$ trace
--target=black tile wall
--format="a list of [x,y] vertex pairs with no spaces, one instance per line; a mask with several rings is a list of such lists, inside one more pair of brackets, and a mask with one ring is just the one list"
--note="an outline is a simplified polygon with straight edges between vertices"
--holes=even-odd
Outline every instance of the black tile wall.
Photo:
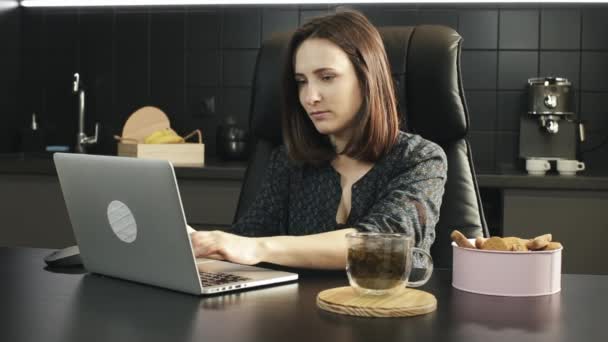
[[257,50],[224,50],[223,57],[223,84],[227,86],[244,86],[248,87],[251,86],[257,55]]
[[605,8],[587,8],[583,10],[583,16],[582,20],[583,24],[582,29],[582,48],[590,50],[601,49],[608,49],[608,41],[606,38],[608,35],[608,16],[608,8],[604,7]]
[[223,26],[223,34],[221,43],[224,48],[259,48],[261,41],[261,8],[250,8],[248,9],[227,9],[224,11]]
[[151,83],[163,83],[167,82],[173,84],[178,84],[183,86],[185,77],[184,68],[185,64],[184,57],[184,50],[182,49],[177,50],[175,49],[160,47],[152,48],[152,53],[150,57],[151,71]]
[[541,49],[546,49],[579,50],[581,44],[580,35],[581,11],[578,9],[543,9],[541,12],[541,28],[540,35]]
[[588,132],[600,134],[608,130],[608,106],[605,105],[608,93],[589,93],[583,92],[581,95],[581,105],[580,116],[585,122]]
[[116,47],[119,52],[126,49],[138,49],[147,52],[149,44],[149,15],[145,13],[117,12],[115,20],[115,35]]
[[150,96],[151,104],[155,105],[164,110],[171,120],[172,126],[179,127],[181,118],[184,111],[184,77],[184,50],[160,47],[152,49],[151,60],[150,87]]
[[553,75],[567,78],[577,90],[580,86],[580,80],[579,76],[580,72],[580,65],[581,53],[578,51],[574,52],[566,51],[546,51],[540,53],[540,75],[546,76]]
[[406,26],[411,25],[415,25],[417,22],[417,17],[418,11],[409,9],[405,10],[386,10],[388,9],[380,10],[376,10],[372,8],[372,9],[363,10],[373,24],[377,26],[398,26],[402,25]]
[[473,131],[469,133],[469,139],[471,144],[471,148],[473,156],[473,160],[475,167],[478,172],[492,172],[495,168],[495,144],[494,133],[490,132],[481,132]]
[[527,109],[527,92],[523,91],[498,91],[498,100],[497,131],[519,131],[519,123],[521,114],[526,113]]
[[608,158],[605,157],[608,155],[608,138],[604,132],[600,133],[596,133],[592,132],[587,135],[587,140],[582,144],[582,148],[584,157],[583,159],[586,164],[586,173],[593,171],[597,174],[597,170],[604,170],[608,169]]
[[495,129],[496,122],[497,94],[495,91],[478,91],[472,90],[466,92],[467,105],[470,115],[471,130],[478,130],[491,131]]
[[222,113],[222,106],[221,89],[214,87],[196,87],[188,86],[186,90],[186,117],[189,117],[197,119],[205,119],[217,116],[213,113]]
[[21,46],[25,48],[40,48],[44,29],[45,25],[46,16],[44,11],[33,9],[21,9],[21,18],[24,25],[21,25]]
[[525,90],[527,86],[527,79],[538,76],[538,53],[529,51],[499,51],[498,74],[498,88],[504,90]]
[[539,14],[537,10],[501,10],[499,17],[499,49],[537,49],[539,40]]
[[53,11],[48,13],[46,17],[45,28],[43,32],[43,47],[56,48],[68,48],[73,49],[77,48],[79,40],[78,37],[79,27],[78,18],[78,12],[74,11],[62,12],[57,12]]
[[295,30],[298,26],[299,20],[299,12],[296,10],[285,10],[269,9],[265,9],[262,14],[262,38],[263,40],[267,39],[271,37],[273,33],[278,32],[283,32]]
[[426,24],[441,25],[450,27],[456,30],[458,29],[458,14],[454,11],[423,11],[418,13],[417,20],[416,19],[417,24]]
[[220,84],[221,70],[221,61],[220,50],[189,50],[186,54],[186,75],[187,85],[196,86],[215,86]]
[[222,105],[223,116],[222,121],[231,118],[241,125],[247,126],[249,117],[250,99],[250,88],[239,88],[227,87],[223,89],[222,99],[223,97],[223,107]]
[[[0,14],[0,43],[18,27],[21,39],[20,74],[20,102],[0,95],[3,110],[20,103],[18,125],[26,125],[31,111],[36,111],[42,123],[53,132],[54,143],[73,140],[76,108],[70,91],[73,72],[79,71],[87,88],[89,127],[96,121],[101,121],[103,142],[98,148],[101,153],[111,153],[115,150],[111,134],[118,134],[128,115],[143,105],[157,104],[168,113],[174,126],[183,133],[201,127],[209,155],[215,155],[215,134],[217,125],[232,117],[242,125],[247,125],[253,68],[260,43],[274,33],[293,30],[313,17],[350,8],[361,10],[376,26],[430,24],[441,24],[457,29],[464,39],[461,66],[471,121],[471,138],[476,166],[482,171],[505,170],[518,167],[517,151],[519,116],[527,110],[527,78],[552,75],[569,78],[573,86],[572,108],[586,121],[591,138],[581,146],[584,151],[608,135],[608,115],[601,101],[608,93],[605,77],[608,71],[608,5],[503,5],[437,5],[401,4],[400,5],[312,6],[200,6],[56,10],[44,9],[20,9],[20,24],[5,26],[6,16]],[[583,154],[585,162],[608,172],[608,162],[598,161],[607,150],[602,147]],[[0,55],[1,63],[15,64],[15,56]],[[0,87],[9,88],[5,81],[0,80]],[[0,44],[0,53],[6,49]]]
[[517,171],[517,169],[521,170],[521,162],[518,157],[519,135],[513,132],[496,132],[494,136],[495,140],[495,163],[494,169],[500,172],[510,172]]
[[221,20],[219,11],[211,10],[212,11],[196,12],[186,12],[186,30],[185,35],[188,48],[211,49],[216,49],[220,48],[220,44]]
[[319,16],[325,15],[329,13],[328,10],[320,9],[313,9],[311,10],[302,10],[300,11],[299,20],[299,24],[303,24],[311,19],[312,19]]
[[581,89],[585,91],[608,91],[608,85],[606,81],[606,75],[608,75],[608,51],[604,52],[582,52]]
[[18,12],[14,10],[10,11],[2,7],[2,1],[0,0],[0,27],[2,30],[0,34],[0,47],[4,49],[7,48],[19,48],[20,24]]
[[461,59],[461,66],[463,73],[463,84],[466,89],[474,89],[478,90],[483,89],[496,89],[497,65],[497,53],[494,51],[465,51],[462,52]]
[[458,31],[464,39],[463,46],[464,49],[490,49],[494,50],[497,48],[498,36],[498,10],[470,10],[460,12]]
[[185,42],[184,29],[185,31],[185,12],[179,11],[180,12],[164,13],[154,13],[150,15],[150,28],[151,44],[152,48],[162,48],[178,50],[183,50]]
[[0,153],[5,152],[10,152],[19,147],[20,128],[28,124],[25,117],[18,116],[19,80],[20,76],[19,71],[21,66],[20,39],[21,32],[20,27],[20,17],[18,11],[14,9],[10,9],[2,4],[3,0],[0,0],[0,112],[0,116],[2,119],[2,124],[0,124]]
[[220,113],[224,113],[222,106],[222,89],[213,87],[188,87],[186,91],[186,111],[187,115],[183,116],[186,129],[189,130],[196,128],[201,129],[206,152],[211,155],[215,155],[215,146],[216,128],[220,122],[220,115],[211,113],[211,112]]

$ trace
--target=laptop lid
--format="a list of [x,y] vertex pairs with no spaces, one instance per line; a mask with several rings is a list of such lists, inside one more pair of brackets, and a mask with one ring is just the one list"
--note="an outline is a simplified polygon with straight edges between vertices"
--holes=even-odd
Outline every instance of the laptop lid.
[[108,156],[56,153],[54,159],[63,194],[84,265],[88,271],[195,294],[202,292],[190,239],[186,229],[186,221],[172,165],[167,161]]

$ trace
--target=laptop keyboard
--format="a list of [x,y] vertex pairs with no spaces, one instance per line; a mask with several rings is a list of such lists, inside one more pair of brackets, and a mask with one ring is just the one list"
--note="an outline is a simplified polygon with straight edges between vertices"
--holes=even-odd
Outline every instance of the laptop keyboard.
[[239,282],[244,281],[251,280],[251,278],[243,277],[232,274],[226,273],[198,272],[203,286],[212,286],[221,285],[229,283]]

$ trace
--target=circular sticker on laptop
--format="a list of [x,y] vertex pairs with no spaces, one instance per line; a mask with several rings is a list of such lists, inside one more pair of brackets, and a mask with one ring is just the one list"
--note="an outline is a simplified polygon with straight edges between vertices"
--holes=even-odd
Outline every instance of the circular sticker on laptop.
[[110,226],[117,237],[124,242],[131,243],[136,239],[137,233],[137,227],[134,216],[129,208],[122,202],[115,200],[110,202],[107,209],[107,215]]

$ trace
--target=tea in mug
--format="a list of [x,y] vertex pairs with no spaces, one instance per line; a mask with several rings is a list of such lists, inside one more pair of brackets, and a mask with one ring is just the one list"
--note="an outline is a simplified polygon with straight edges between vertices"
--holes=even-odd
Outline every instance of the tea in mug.
[[357,246],[348,248],[348,261],[350,276],[355,283],[361,288],[375,290],[389,290],[404,285],[406,271],[409,262],[406,250],[375,250],[371,249],[367,246]]
[[[407,286],[417,287],[426,283],[431,276],[433,268],[432,259],[429,253],[414,246],[414,238],[405,234],[393,233],[358,232],[346,234],[347,244],[347,266],[346,270],[350,285],[357,292],[364,295],[378,295],[393,294]],[[424,266],[425,272],[421,280],[411,282],[409,278],[412,267],[413,253],[421,255]]]

